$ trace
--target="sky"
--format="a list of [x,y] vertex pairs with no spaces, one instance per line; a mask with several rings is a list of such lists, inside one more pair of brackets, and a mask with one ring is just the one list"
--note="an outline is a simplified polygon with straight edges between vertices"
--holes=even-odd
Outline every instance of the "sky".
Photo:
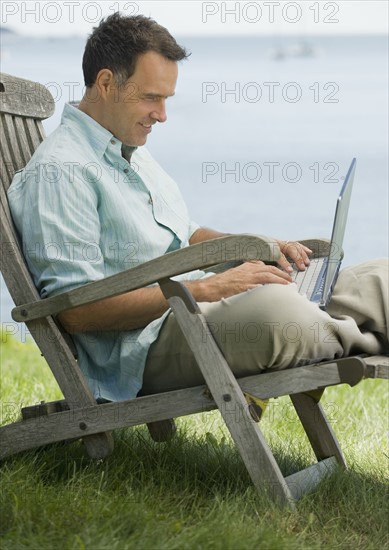
[[199,0],[185,1],[144,1],[108,0],[104,1],[74,0],[13,1],[3,0],[0,5],[1,26],[25,35],[35,36],[88,35],[101,18],[117,11],[130,15],[143,14],[152,17],[165,26],[175,35],[277,34],[384,34],[388,32],[388,0],[348,0],[326,1],[302,0],[294,2],[287,0],[238,1],[203,1]]

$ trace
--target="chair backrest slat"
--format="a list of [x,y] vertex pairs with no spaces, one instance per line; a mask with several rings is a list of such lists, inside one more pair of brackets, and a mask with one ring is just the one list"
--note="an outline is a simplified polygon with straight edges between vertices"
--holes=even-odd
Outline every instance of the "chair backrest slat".
[[44,139],[44,134],[42,124],[41,122],[31,118],[25,118],[25,123],[27,127],[26,130],[30,140],[30,144],[31,152],[33,153],[39,145]]
[[10,134],[11,143],[15,149],[17,149],[19,156],[22,160],[23,165],[19,168],[23,168],[27,164],[31,157],[33,152],[31,142],[28,138],[28,134],[26,124],[26,119],[21,117],[17,117],[13,115],[4,115],[7,116],[12,116],[12,127],[13,131],[11,136]]
[[[6,195],[6,191],[7,187],[8,179],[3,177],[5,175],[1,174],[0,177],[0,197],[1,213],[2,217],[6,218],[8,222],[12,224],[12,218],[10,212]],[[2,162],[0,159],[0,164],[2,164]]]
[[29,301],[34,301],[39,299],[39,295],[32,281],[31,276],[27,268],[23,257],[21,251],[16,232],[13,226],[6,200],[5,190],[2,187],[0,195],[1,200],[0,211],[1,219],[0,223],[1,231],[1,245],[0,268],[9,291],[16,305],[21,305]]
[[16,161],[15,157],[12,153],[12,149],[9,142],[7,128],[8,124],[6,118],[7,115],[1,113],[0,126],[0,156],[1,166],[0,166],[2,182],[6,190],[9,186],[15,172]]

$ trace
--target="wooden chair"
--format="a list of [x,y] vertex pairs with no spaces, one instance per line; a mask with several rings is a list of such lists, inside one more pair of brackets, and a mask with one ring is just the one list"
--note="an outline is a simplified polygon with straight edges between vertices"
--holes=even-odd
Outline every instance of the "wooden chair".
[[[173,418],[218,408],[231,434],[254,484],[259,491],[268,491],[271,497],[282,504],[292,507],[300,496],[312,488],[336,466],[346,467],[345,459],[319,401],[325,387],[345,383],[352,386],[364,378],[388,378],[388,357],[354,357],[275,372],[268,372],[236,380],[207,328],[206,322],[197,305],[184,286],[171,280],[173,276],[199,268],[205,268],[231,261],[244,261],[250,259],[275,260],[280,252],[270,239],[244,235],[225,237],[170,253],[122,273],[55,297],[41,300],[26,266],[13,225],[7,202],[6,192],[16,170],[22,169],[44,137],[41,121],[54,113],[54,102],[48,91],[39,84],[2,74],[0,78],[1,124],[1,272],[16,306],[12,313],[15,321],[25,322],[52,371],[63,393],[64,400],[23,408],[22,420],[0,427],[1,457],[67,439],[82,438],[89,456],[96,459],[104,458],[113,451],[112,430],[147,423],[153,437],[159,441],[170,436],[174,430]],[[114,403],[97,404],[86,383],[76,361],[70,339],[56,323],[53,316],[63,310],[95,301],[149,285],[154,282],[159,283],[195,355],[207,385],[195,387]],[[276,461],[256,421],[252,403],[257,398],[264,400],[283,395],[290,396],[317,458],[318,462],[306,469],[284,478]],[[328,254],[328,242],[319,240],[303,241],[319,255]],[[208,334],[206,346],[203,340],[204,330]]]

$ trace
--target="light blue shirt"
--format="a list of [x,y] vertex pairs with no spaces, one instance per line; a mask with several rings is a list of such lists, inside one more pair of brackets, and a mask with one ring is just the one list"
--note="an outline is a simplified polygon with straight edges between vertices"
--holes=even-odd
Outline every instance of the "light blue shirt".
[[[124,153],[130,162],[122,156],[122,143],[93,119],[76,108],[66,105],[62,117],[61,124],[40,146],[24,170],[16,174],[8,192],[11,211],[22,242],[23,250],[36,285],[42,298],[59,294],[123,271],[168,252],[188,245],[189,238],[199,226],[190,221],[186,207],[177,185],[156,162],[144,147],[130,151],[124,148]],[[143,329],[121,332],[90,332],[74,336],[81,368],[96,398],[123,400],[135,397],[142,385],[142,377],[149,347],[157,338],[165,316],[152,322]],[[202,277],[205,273],[198,271],[186,275],[185,279]]]

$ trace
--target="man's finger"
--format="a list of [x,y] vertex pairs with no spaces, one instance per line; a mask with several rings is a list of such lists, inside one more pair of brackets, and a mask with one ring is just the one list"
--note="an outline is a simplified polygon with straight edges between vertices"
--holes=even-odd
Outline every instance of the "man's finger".
[[282,282],[288,282],[286,283],[292,282],[292,279],[289,274],[283,269],[279,269],[278,267],[274,266],[267,266],[268,270],[268,274],[267,276],[271,278],[273,283],[274,282],[278,282],[281,278]]
[[277,262],[280,267],[287,272],[290,273],[294,270],[284,254],[282,254],[278,260]]

